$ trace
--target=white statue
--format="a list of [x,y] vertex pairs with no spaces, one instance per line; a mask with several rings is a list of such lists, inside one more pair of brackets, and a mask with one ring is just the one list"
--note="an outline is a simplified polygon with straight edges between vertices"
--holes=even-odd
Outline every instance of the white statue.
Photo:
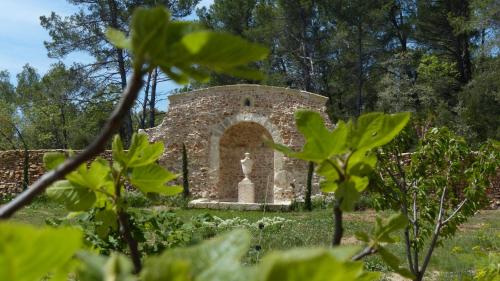
[[247,152],[244,159],[240,160],[242,167],[243,173],[245,177],[242,181],[238,183],[238,202],[245,203],[255,203],[255,187],[249,178],[252,171],[253,161],[250,157],[250,153]]
[[253,161],[250,157],[250,153],[246,152],[245,154],[245,158],[241,160],[240,161],[242,166],[242,170],[245,177],[245,179],[249,179],[249,175],[250,175],[252,171]]

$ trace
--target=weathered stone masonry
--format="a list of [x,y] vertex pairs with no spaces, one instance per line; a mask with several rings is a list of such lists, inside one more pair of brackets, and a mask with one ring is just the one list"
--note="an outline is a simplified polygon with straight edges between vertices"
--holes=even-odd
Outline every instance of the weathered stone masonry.
[[237,201],[237,183],[243,179],[240,162],[246,152],[250,152],[255,164],[250,178],[255,184],[257,202],[269,202],[290,201],[296,194],[301,194],[306,182],[307,166],[305,162],[287,158],[273,150],[264,143],[264,138],[299,149],[304,143],[303,136],[296,130],[294,114],[298,109],[308,109],[320,112],[326,121],[328,120],[325,110],[326,97],[302,91],[276,87],[255,85],[230,85],[198,90],[192,92],[174,95],[169,98],[169,109],[161,125],[146,131],[152,141],[163,141],[167,150],[161,159],[161,164],[174,171],[180,172],[182,143],[184,142],[188,151],[190,185],[192,193],[196,196],[227,201]]
[[[0,151],[0,196],[14,195],[22,191],[22,187],[24,166],[24,151],[20,150],[8,150],[6,151]],[[28,150],[29,158],[29,163],[28,167],[29,179],[30,184],[37,180],[42,175],[46,172],[43,163],[43,154],[50,152],[68,152],[64,150],[50,149],[46,149],[42,150]],[[106,151],[100,155],[109,161],[111,158],[111,151]],[[73,152],[77,153],[80,151],[75,151]]]

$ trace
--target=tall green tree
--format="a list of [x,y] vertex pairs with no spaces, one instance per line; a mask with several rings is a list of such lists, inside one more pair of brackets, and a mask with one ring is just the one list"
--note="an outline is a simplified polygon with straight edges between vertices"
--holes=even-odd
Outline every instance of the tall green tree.
[[478,35],[476,30],[470,28],[471,17],[473,13],[471,5],[472,0],[443,0],[437,1],[424,0],[418,1],[417,34],[420,43],[440,55],[455,62],[458,74],[457,79],[463,86],[472,79],[473,70],[472,53],[474,47],[473,38]]
[[[118,93],[125,89],[127,82],[127,75],[130,69],[130,57],[127,52],[112,45],[105,35],[106,28],[111,27],[126,33],[130,30],[129,23],[132,12],[136,7],[147,6],[165,5],[171,10],[174,17],[183,17],[188,15],[200,0],[169,0],[159,1],[145,0],[141,1],[137,0],[70,0],[69,2],[79,8],[78,12],[64,18],[53,12],[48,16],[40,16],[41,26],[48,30],[51,40],[44,42],[50,58],[61,58],[73,52],[83,52],[88,54],[96,60],[85,66],[88,71],[99,77],[101,83],[117,85]],[[133,132],[131,113],[129,112],[125,117],[120,133],[127,145]]]
[[88,78],[84,72],[77,68],[69,68],[60,62],[51,66],[48,72],[42,76],[32,67],[28,65],[24,66],[23,71],[17,75],[16,100],[17,98],[16,108],[19,112],[19,126],[31,148],[69,148],[78,149],[89,143],[97,132],[106,118],[107,113],[112,107],[112,95],[108,95],[105,91],[113,92],[117,89],[100,88],[93,80]]

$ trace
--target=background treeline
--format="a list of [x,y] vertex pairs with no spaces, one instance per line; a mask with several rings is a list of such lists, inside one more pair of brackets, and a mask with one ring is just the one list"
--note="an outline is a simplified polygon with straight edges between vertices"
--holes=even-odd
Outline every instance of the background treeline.
[[[301,89],[327,96],[329,114],[333,121],[375,110],[389,112],[412,111],[416,121],[426,126],[448,126],[471,141],[480,142],[488,138],[500,139],[500,1],[496,0],[350,0],[215,0],[212,6],[196,10],[201,24],[212,29],[229,32],[266,45],[270,50],[269,59],[253,65],[266,75],[263,81],[248,81],[213,74],[208,86],[241,83],[259,83]],[[126,78],[130,71],[130,54],[112,46],[103,34],[108,25],[128,33],[131,13],[138,6],[164,5],[170,8],[174,19],[181,19],[193,13],[200,0],[71,0],[79,11],[68,17],[62,17],[54,13],[40,17],[41,23],[52,38],[45,43],[49,57],[60,59],[71,53],[85,53],[93,59],[89,63],[67,66],[62,63],[54,64],[44,76],[28,64],[16,76],[17,84],[12,85],[9,72],[0,71],[0,149],[27,148],[81,148],[92,140],[113,108],[126,84]],[[133,111],[128,114],[120,132],[126,143],[135,129],[152,127],[162,121],[157,106],[162,97],[158,85],[168,79],[154,69],[145,79],[145,88]],[[189,87],[204,87],[208,84],[193,84]]]
[[[333,120],[358,115],[362,112],[381,110],[386,112],[413,111],[418,120],[437,126],[446,125],[472,140],[477,141],[500,137],[500,28],[500,0],[349,0],[215,0],[214,5],[197,11],[200,21],[205,25],[216,30],[224,30],[267,45],[271,49],[270,59],[256,66],[266,73],[265,84],[301,89],[329,96],[329,113]],[[247,82],[222,76],[215,75],[210,83],[214,85]]]

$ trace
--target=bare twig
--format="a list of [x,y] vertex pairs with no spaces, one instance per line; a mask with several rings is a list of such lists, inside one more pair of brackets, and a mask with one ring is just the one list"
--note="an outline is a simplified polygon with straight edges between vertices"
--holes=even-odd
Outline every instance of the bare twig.
[[467,198],[463,200],[457,207],[449,217],[442,222],[443,226],[444,225],[449,221],[460,211],[463,206],[467,201]]
[[365,257],[375,253],[377,252],[377,249],[376,249],[372,247],[368,246],[369,247],[366,247],[360,252],[354,256],[352,258],[353,261],[357,261],[360,260]]
[[26,190],[11,201],[0,208],[0,219],[6,219],[10,217],[17,211],[31,202],[35,197],[43,192],[46,188],[72,171],[82,164],[85,163],[104,150],[105,146],[108,141],[119,127],[123,118],[132,106],[143,84],[142,77],[143,72],[134,72],[130,81],[129,85],[125,90],[119,103],[104,126],[99,136],[80,154],[67,160],[54,170],[50,171],[41,177]]

